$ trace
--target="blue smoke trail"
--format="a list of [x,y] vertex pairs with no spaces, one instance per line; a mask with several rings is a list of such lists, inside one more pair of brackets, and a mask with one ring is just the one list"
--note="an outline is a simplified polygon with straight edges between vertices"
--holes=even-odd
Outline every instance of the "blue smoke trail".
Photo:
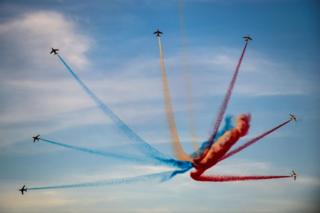
[[40,190],[57,189],[74,188],[91,187],[95,187],[111,185],[129,184],[134,183],[149,181],[164,182],[170,179],[171,179],[172,173],[174,172],[170,171],[166,171],[168,172],[163,172],[151,174],[132,177],[122,178],[113,179],[101,181],[91,182],[80,183],[76,184],[56,185],[51,186],[33,187],[28,188],[27,187],[28,191],[33,190]]
[[[225,124],[223,128],[217,133],[215,137],[214,142],[220,137],[227,131],[233,128],[234,127],[232,123],[232,116],[226,116],[225,119]],[[210,146],[210,142],[208,141],[206,141],[202,143],[199,149],[195,152],[190,155],[194,158],[201,156],[204,151]]]
[[92,99],[101,110],[112,120],[121,132],[129,138],[143,154],[171,166],[173,166],[184,169],[184,168],[188,167],[190,163],[189,162],[174,160],[176,159],[171,159],[167,157],[156,149],[150,145],[145,141],[124,123],[117,115],[113,113],[113,111],[94,94],[81,80],[71,68],[64,60],[60,55],[57,55],[61,62],[66,67],[69,72],[77,81],[83,89]]
[[[51,144],[60,146],[66,148],[72,149],[78,151],[84,152],[101,156],[105,157],[121,159],[122,160],[126,160],[135,163],[149,164],[156,165],[163,165],[168,166],[168,162],[159,161],[152,158],[142,158],[137,156],[125,154],[120,154],[109,152],[96,150],[67,144],[62,143],[54,141],[41,138],[40,137],[40,141],[42,141]],[[172,166],[177,167],[175,163],[173,162],[169,165]],[[182,167],[183,169],[188,168],[188,166],[182,166]],[[181,166],[177,166],[180,168]]]
[[[87,148],[70,145],[54,141],[41,138],[40,137],[40,141],[42,141],[51,144],[60,146],[66,148],[72,149],[78,151],[84,152],[101,156],[106,157],[115,158],[123,160],[127,160],[131,162],[146,163],[151,163],[152,159],[148,160],[146,159],[140,158],[137,156],[135,156],[124,154],[123,155],[110,152],[101,151]],[[158,165],[159,163],[157,160],[156,162],[154,162],[155,165],[157,161]]]
[[165,181],[172,179],[174,177],[179,174],[182,174],[188,171],[193,168],[192,164],[191,166],[184,169],[178,170],[174,170],[176,171],[171,172],[171,174],[163,178]]

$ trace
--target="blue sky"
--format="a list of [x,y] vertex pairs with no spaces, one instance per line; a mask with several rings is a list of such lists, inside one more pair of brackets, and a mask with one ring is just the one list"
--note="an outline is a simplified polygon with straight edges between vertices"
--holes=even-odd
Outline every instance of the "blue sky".
[[[1,1],[0,6],[0,164],[0,212],[135,212],[318,212],[320,182],[318,133],[320,120],[319,83],[319,3],[315,1],[282,0],[276,1],[256,0],[233,0],[228,2],[216,0],[152,1],[94,1],[87,2],[61,1]],[[55,57],[48,54],[50,47],[59,47],[62,55],[87,85],[142,137],[164,153],[172,155],[163,104],[157,42],[152,32],[159,27],[164,33],[162,40],[178,129],[185,148],[191,153],[191,137],[188,125],[187,91],[183,75],[188,71],[193,83],[193,102],[198,141],[206,140],[210,133],[215,116],[243,46],[242,35],[249,34],[255,39],[249,44],[227,114],[235,115],[245,112],[252,112],[252,124],[248,139],[287,119],[289,113],[295,113],[300,120],[296,123],[291,123],[248,149],[210,170],[209,174],[251,174],[256,175],[287,174],[294,168],[300,176],[295,183],[290,179],[240,183],[196,183],[186,174],[178,176],[169,182],[160,184],[148,182],[129,185],[63,190],[32,191],[21,197],[16,190],[23,184],[34,186],[75,183],[139,175],[167,170],[168,168],[143,165],[80,153],[43,143],[33,144],[30,137],[38,132],[45,138],[75,145],[117,152],[135,152],[127,138],[123,137],[80,88]]]

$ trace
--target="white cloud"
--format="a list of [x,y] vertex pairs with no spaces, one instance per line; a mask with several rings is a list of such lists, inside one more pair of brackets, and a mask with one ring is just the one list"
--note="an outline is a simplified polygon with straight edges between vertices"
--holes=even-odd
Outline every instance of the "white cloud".
[[[67,123],[75,123],[71,121],[61,120],[54,125],[48,123],[43,126],[43,121],[51,121],[54,117],[59,120],[61,115],[66,112],[71,112],[87,108],[93,105],[90,100],[82,98],[84,95],[76,92],[77,86],[70,81],[66,80],[66,76],[56,58],[48,53],[51,47],[59,48],[64,54],[68,55],[68,60],[78,69],[82,70],[90,66],[89,60],[85,54],[90,48],[92,41],[88,36],[84,36],[78,29],[72,20],[59,13],[50,11],[42,11],[28,13],[22,16],[14,18],[0,24],[0,38],[2,46],[0,54],[2,61],[0,68],[0,76],[1,90],[0,94],[1,102],[0,117],[1,133],[3,136],[1,145],[14,142],[23,138],[30,137],[31,126],[43,131],[43,133],[65,127]],[[83,116],[91,119],[95,117],[95,121],[99,121],[95,115],[84,115]],[[38,122],[38,125],[21,125],[27,123]],[[14,129],[12,125],[18,125]]]
[[[33,127],[45,133],[70,126],[106,122],[98,109],[94,110],[94,104],[68,74],[62,65],[52,56],[48,54],[48,46],[60,47],[68,62],[77,71],[87,84],[101,99],[106,101],[123,120],[130,123],[144,123],[164,115],[163,111],[160,73],[158,59],[142,56],[123,62],[118,67],[107,71],[108,75],[101,77],[96,73],[80,72],[90,68],[90,61],[85,54],[91,47],[92,39],[81,32],[73,21],[58,13],[42,11],[28,14],[1,24],[0,29],[1,40],[5,46],[5,52],[0,56],[4,58],[5,63],[0,65],[1,75],[1,97],[3,106],[0,110],[0,124],[6,126],[10,125],[54,121],[52,125],[29,125],[13,130],[1,129],[5,134],[2,144],[12,142],[12,135],[16,131],[20,137],[14,138],[18,140],[30,136]],[[235,94],[248,96],[304,94],[310,91],[310,86],[295,73],[288,70],[288,66],[275,62],[270,58],[253,51],[249,48],[240,72],[239,80],[235,88]],[[208,99],[215,95],[223,95],[238,59],[240,51],[232,48],[217,47],[213,53],[210,49],[195,49],[189,57],[191,59],[188,63],[193,81],[194,97],[203,99],[194,105],[195,110],[202,107]],[[172,95],[176,112],[187,111],[187,106],[181,97],[185,98],[186,91],[182,82],[182,73],[179,66],[180,57],[174,55],[166,59]],[[77,118],[77,113],[81,114],[81,118]]]
[[[238,80],[234,89],[234,93],[239,95],[250,96],[277,95],[303,95],[312,92],[315,86],[312,85],[301,76],[302,71],[290,66],[284,62],[280,62],[266,55],[256,51],[251,50],[249,46],[240,69]],[[220,47],[216,47],[214,52],[209,49],[195,49],[190,57],[192,59],[189,63],[194,85],[195,93],[197,96],[216,95],[220,95],[224,93],[230,80],[239,58],[241,51],[233,48]]]
[[[54,64],[49,52],[51,47],[59,48],[63,53],[67,55],[70,62],[78,68],[82,68],[90,63],[85,55],[88,50],[92,41],[87,37],[82,35],[77,29],[74,23],[59,13],[55,12],[42,11],[40,12],[29,13],[17,18],[4,23],[0,24],[0,33],[1,39],[5,48],[3,49],[5,58],[9,60],[9,57],[13,57],[12,61],[9,65],[19,65],[23,66],[32,64],[37,66],[32,75],[50,71],[41,69],[42,68],[48,68]],[[15,70],[15,72],[19,72],[19,70]]]
[[[1,190],[7,192],[0,195],[1,210],[17,212],[23,209],[27,212],[42,211],[54,208],[58,212],[65,212],[67,208],[71,212],[80,212],[95,208],[99,212],[99,205],[105,210],[110,207],[112,211],[127,212],[141,211],[141,202],[143,202],[143,209],[151,211],[154,209],[161,212],[167,208],[172,212],[185,212],[198,210],[200,212],[209,212],[213,209],[207,205],[202,206],[202,204],[206,204],[211,201],[215,206],[215,210],[220,212],[241,212],[245,211],[252,212],[260,212],[261,208],[266,210],[262,212],[273,212],[277,211],[286,212],[296,212],[300,210],[310,210],[310,213],[316,208],[312,202],[308,200],[310,196],[306,200],[293,196],[298,193],[303,194],[312,189],[318,189],[319,185],[301,184],[297,181],[289,180],[257,181],[229,183],[202,183],[193,181],[186,172],[186,174],[177,176],[169,181],[161,184],[147,182],[123,185],[63,190],[28,191],[25,196],[18,196],[18,192],[12,189],[18,188],[14,180],[5,182],[1,186]],[[117,169],[107,168],[93,169],[91,174],[75,173],[66,173],[59,177],[50,180],[56,184],[88,182],[102,180],[107,180],[111,178],[131,177],[136,175],[167,171],[167,168],[123,165],[114,165]],[[233,170],[234,174],[240,174],[243,169],[247,168],[256,174],[269,174],[274,171],[282,169],[268,163],[244,160],[242,160],[238,163],[231,162],[226,165],[221,166],[221,171],[225,174],[224,170]],[[44,180],[33,180],[26,185],[29,186],[37,186],[51,184]],[[247,203],[242,200],[244,196],[250,201],[250,206],[242,206]],[[317,181],[317,177],[307,177],[313,181]],[[150,205],[145,205],[149,202],[161,202]],[[225,205],[226,198],[230,205]],[[127,205],[123,206],[124,201]]]

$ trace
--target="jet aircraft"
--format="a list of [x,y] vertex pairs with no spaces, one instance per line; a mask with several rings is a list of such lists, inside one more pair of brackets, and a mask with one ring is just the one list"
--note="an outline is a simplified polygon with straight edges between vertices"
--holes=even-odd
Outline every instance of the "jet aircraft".
[[292,171],[291,175],[294,179],[295,181],[297,177],[297,175],[296,173],[293,169]]
[[57,55],[59,50],[60,49],[51,48],[51,50],[50,54],[52,54]]
[[253,40],[248,34],[247,36],[245,36],[243,37],[246,42]]
[[154,32],[153,34],[154,34],[158,37],[160,37],[161,34],[164,34],[160,31],[159,30],[158,28],[157,31]]
[[27,192],[27,189],[25,185],[22,185],[24,186],[20,189],[19,190],[23,196],[24,192]]
[[293,114],[289,114],[291,119],[292,120],[297,121],[297,119],[295,115]]
[[32,137],[33,139],[34,144],[35,142],[40,140],[40,135],[39,134],[37,135]]

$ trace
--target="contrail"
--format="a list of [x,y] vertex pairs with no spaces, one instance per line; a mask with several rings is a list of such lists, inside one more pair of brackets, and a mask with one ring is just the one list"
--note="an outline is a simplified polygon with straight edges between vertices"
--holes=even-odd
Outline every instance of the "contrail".
[[177,166],[180,168],[184,168],[189,163],[174,160],[167,157],[156,149],[150,145],[145,141],[138,135],[126,124],[104,103],[86,86],[71,68],[60,55],[57,55],[59,59],[66,68],[71,75],[72,75],[82,88],[87,94],[105,114],[112,120],[120,131],[132,141],[137,149],[147,156],[148,156],[161,162],[165,162],[169,165]]
[[121,178],[106,180],[102,181],[88,182],[73,184],[57,185],[47,186],[33,187],[27,188],[28,191],[35,190],[41,190],[58,189],[75,188],[92,187],[96,187],[112,185],[116,185],[127,184],[143,182],[150,181],[162,182],[166,181],[170,179],[173,173],[173,171],[166,171],[168,172],[163,172],[151,174],[132,177]]
[[287,175],[281,175],[283,176],[277,175],[279,176],[273,175],[275,176],[208,176],[192,177],[193,179],[198,181],[213,182],[222,182],[241,181],[258,180],[269,179],[277,179],[286,178],[290,178],[293,176]]
[[248,43],[248,41],[246,41],[242,52],[239,60],[232,78],[226,93],[222,104],[219,111],[214,127],[213,132],[209,140],[209,145],[211,146],[213,143],[215,138],[221,122],[223,118],[225,112],[227,108],[232,92],[233,89],[239,72],[240,66],[242,62],[244,56]]
[[195,115],[193,107],[193,88],[192,79],[190,75],[190,70],[187,65],[187,63],[189,60],[189,55],[187,49],[187,39],[185,31],[185,9],[184,0],[179,0],[179,15],[180,26],[181,50],[182,54],[180,59],[181,63],[181,67],[183,70],[183,80],[185,84],[188,113],[188,127],[190,134],[191,132],[192,143],[195,151],[198,150],[199,146],[197,143],[196,128]]
[[173,150],[177,159],[191,162],[192,158],[186,153],[184,151],[179,138],[174,117],[171,98],[170,93],[166,70],[164,62],[163,49],[161,42],[160,36],[157,36],[159,49],[160,51],[160,64],[162,75],[163,94],[164,96],[164,106],[166,114],[168,124],[170,131],[171,140],[173,148]]
[[97,155],[110,158],[114,158],[118,159],[125,160],[136,163],[150,164],[152,161],[152,160],[154,161],[153,164],[158,164],[156,165],[162,164],[158,161],[156,161],[153,159],[147,160],[148,159],[139,158],[138,156],[134,156],[126,154],[118,154],[110,152],[96,150],[72,145],[62,143],[54,141],[41,138],[39,140],[53,145],[57,145],[65,148],[72,149],[77,151],[84,152],[91,154]]
[[292,120],[290,119],[286,121],[271,129],[266,132],[265,132],[258,136],[248,141],[244,144],[233,150],[232,150],[222,157],[219,161],[225,160],[226,159],[239,152],[253,144],[263,138],[275,131],[283,126],[284,126],[290,122]]

